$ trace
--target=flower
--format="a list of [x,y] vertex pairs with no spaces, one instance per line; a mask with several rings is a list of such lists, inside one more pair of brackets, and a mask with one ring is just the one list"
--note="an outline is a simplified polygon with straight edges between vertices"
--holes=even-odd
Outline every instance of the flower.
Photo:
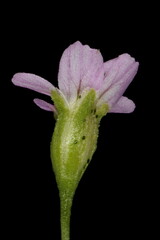
[[80,42],[76,42],[68,47],[64,52],[60,61],[58,80],[59,90],[48,81],[36,75],[28,73],[18,73],[13,76],[12,81],[15,85],[31,89],[50,96],[54,102],[55,106],[40,99],[34,99],[35,104],[45,110],[54,112],[57,121],[55,127],[51,143],[51,156],[52,164],[59,190],[61,214],[61,232],[62,240],[69,240],[70,230],[70,220],[71,208],[74,194],[79,182],[89,163],[96,149],[99,130],[99,125],[101,118],[109,112],[125,113],[129,113],[133,111],[135,107],[133,101],[122,95],[133,79],[137,71],[139,64],[128,54],[123,54],[116,58],[106,62],[105,63],[99,50],[93,49],[86,45],[83,46]]
[[[86,89],[94,89],[96,92],[96,105],[99,106],[106,102],[109,108],[109,112],[122,113],[129,113],[134,111],[135,105],[133,101],[123,96],[123,94],[128,86],[132,81],[138,69],[139,63],[133,58],[128,54],[123,54],[114,59],[104,62],[101,54],[99,50],[95,49],[91,49],[88,45],[83,45],[78,41],[68,47],[64,52],[60,61],[58,77],[59,92],[63,97],[68,105],[68,106],[72,106],[81,95]],[[17,73],[13,76],[12,81],[15,85],[33,90],[50,96],[52,95],[52,91],[57,90],[51,83],[41,77],[34,74],[28,73]],[[34,103],[41,108],[48,111],[52,111],[56,113],[56,107],[49,103],[40,99],[34,99]]]

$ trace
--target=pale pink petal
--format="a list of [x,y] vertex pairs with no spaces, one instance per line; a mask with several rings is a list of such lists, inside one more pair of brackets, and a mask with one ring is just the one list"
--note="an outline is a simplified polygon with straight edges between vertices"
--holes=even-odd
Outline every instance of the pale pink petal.
[[100,97],[99,104],[102,102],[106,102],[112,107],[118,100],[123,94],[133,79],[136,74],[138,69],[139,63],[137,62],[127,54],[123,54],[116,59],[114,59],[108,62],[108,65],[106,62],[107,69],[106,73],[106,77],[104,81],[104,84],[101,90],[99,91],[98,95],[99,99]]
[[111,108],[109,112],[112,113],[130,113],[134,111],[135,107],[135,106],[134,102],[126,97],[122,96],[115,105]]
[[82,92],[85,88],[90,87],[88,88],[93,88],[96,90],[100,88],[104,78],[104,71],[103,58],[99,50],[95,49],[91,49],[89,46],[85,45],[83,48],[83,60],[82,65],[81,80],[81,84],[80,89]]
[[104,73],[102,69],[103,69],[103,60],[102,56],[99,51],[95,49],[91,49],[89,46],[85,45],[83,46],[80,42],[76,42],[68,47],[64,52],[61,59],[59,68],[58,79],[59,87],[60,89],[69,101],[74,101],[77,97],[77,96],[84,88],[89,87],[94,88],[98,88],[103,80]]
[[82,62],[82,56],[81,58],[82,50],[82,45],[80,42],[76,42],[68,47],[64,52],[62,55],[60,62],[59,69],[58,78],[58,82],[59,88],[63,93],[67,99],[67,100],[72,101],[73,101],[76,99],[77,95],[77,90],[78,92],[81,76],[81,72],[80,70]]
[[48,111],[56,112],[56,110],[54,106],[54,105],[51,104],[43,100],[37,98],[33,100],[36,105],[42,109]]
[[135,63],[135,59],[130,56],[131,55],[124,53],[126,54],[123,54],[114,59],[108,61],[104,63],[104,67],[105,75],[103,85],[100,91],[101,93],[105,92],[114,84],[120,80],[123,76],[130,68],[133,63]]
[[17,73],[13,76],[12,81],[14,85],[30,89],[50,96],[51,95],[51,91],[55,89],[55,87],[49,82],[43,78],[38,76],[34,74],[28,73]]
[[120,80],[111,86],[102,97],[103,101],[107,102],[111,108],[114,105],[123,94],[133,79],[137,72],[138,67],[138,63],[134,63],[131,67],[129,71],[123,76],[122,76],[121,80]]

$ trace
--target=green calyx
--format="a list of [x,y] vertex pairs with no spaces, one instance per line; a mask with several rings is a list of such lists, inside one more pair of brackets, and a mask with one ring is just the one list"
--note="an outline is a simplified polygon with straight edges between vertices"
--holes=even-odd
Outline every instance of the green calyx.
[[52,98],[56,107],[58,113],[57,120],[51,144],[51,156],[53,167],[59,188],[65,179],[73,181],[77,184],[84,172],[88,163],[91,159],[93,154],[96,150],[98,133],[99,124],[102,117],[107,113],[108,109],[108,105],[103,103],[97,110],[95,103],[96,97],[96,93],[94,89],[84,92],[82,96],[70,107],[67,103],[62,95],[57,91],[52,91]]
[[[69,221],[69,213],[67,213],[67,209],[71,206],[72,199],[78,184],[90,161],[97,147],[97,143],[99,124],[102,117],[107,114],[108,110],[108,105],[104,104],[97,108],[95,103],[96,99],[96,93],[94,89],[89,89],[91,90],[84,91],[74,104],[69,105],[61,94],[57,91],[52,91],[52,98],[54,102],[57,112],[56,120],[57,120],[52,139],[51,144],[51,157],[52,163],[56,178],[60,194],[61,204],[61,211],[63,208],[63,213],[60,215],[66,215],[61,218],[61,223]],[[67,204],[68,201],[68,206],[64,206],[64,201]],[[69,239],[69,237],[64,237],[61,239]],[[64,231],[64,235],[67,233]],[[66,218],[67,220],[63,220]],[[63,229],[66,227],[62,227]]]

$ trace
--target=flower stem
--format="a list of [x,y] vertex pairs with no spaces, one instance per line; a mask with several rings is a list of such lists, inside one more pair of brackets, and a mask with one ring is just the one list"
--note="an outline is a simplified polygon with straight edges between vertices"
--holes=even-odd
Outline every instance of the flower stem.
[[60,196],[60,213],[61,229],[61,240],[69,240],[70,238],[70,224],[71,210],[73,199],[72,197],[66,197],[66,195],[64,194]]

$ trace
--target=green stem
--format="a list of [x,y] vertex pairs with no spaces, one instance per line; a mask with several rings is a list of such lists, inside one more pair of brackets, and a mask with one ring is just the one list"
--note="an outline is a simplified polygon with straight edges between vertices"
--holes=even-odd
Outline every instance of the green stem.
[[60,196],[60,213],[61,229],[61,240],[69,240],[70,238],[70,225],[71,209],[73,200],[74,199],[70,197],[66,197],[66,194],[64,194]]

